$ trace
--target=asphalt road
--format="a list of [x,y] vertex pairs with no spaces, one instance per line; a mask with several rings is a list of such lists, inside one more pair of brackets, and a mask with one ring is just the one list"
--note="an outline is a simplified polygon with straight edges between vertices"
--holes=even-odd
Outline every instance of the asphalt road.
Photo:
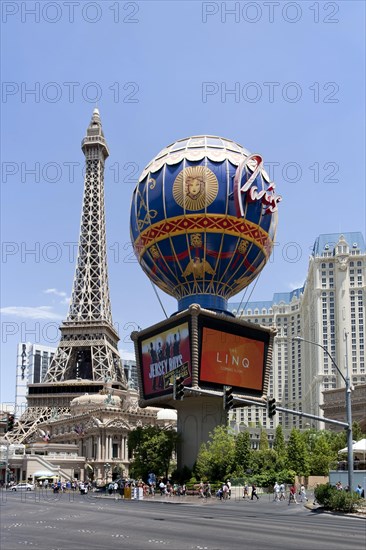
[[157,497],[153,500],[126,501],[92,495],[66,494],[61,495],[34,493],[12,493],[3,491],[0,496],[1,530],[1,550],[12,550],[28,547],[41,550],[133,549],[142,550],[158,547],[175,550],[233,550],[247,548],[258,550],[357,550],[365,549],[366,537],[366,523],[364,519],[311,511],[301,504],[288,506],[287,502],[275,503],[267,496],[257,501],[230,500],[224,503],[211,498],[205,501],[196,498],[177,498],[173,499]]

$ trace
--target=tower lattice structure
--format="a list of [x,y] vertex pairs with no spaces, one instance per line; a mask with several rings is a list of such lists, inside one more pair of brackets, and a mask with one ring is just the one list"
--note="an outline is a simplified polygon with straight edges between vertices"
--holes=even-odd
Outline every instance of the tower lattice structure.
[[86,158],[86,169],[82,215],[78,257],[68,318],[60,327],[62,336],[52,363],[45,377],[45,382],[60,382],[72,379],[89,379],[95,381],[117,380],[124,383],[117,343],[119,338],[113,326],[109,293],[107,264],[104,194],[104,165],[109,152],[102,128],[99,112],[96,108],[82,144],[82,149]]
[[86,166],[79,246],[71,302],[67,318],[60,327],[61,335],[58,347],[42,384],[30,384],[27,397],[28,407],[12,431],[5,435],[9,441],[23,442],[29,440],[36,431],[39,424],[68,412],[71,399],[86,392],[93,393],[102,390],[107,382],[110,387],[120,390],[125,390],[127,386],[118,349],[119,336],[113,326],[109,291],[106,246],[105,208],[104,199],[104,168],[109,152],[103,131],[98,109],[94,109],[93,115],[81,147],[86,159]]

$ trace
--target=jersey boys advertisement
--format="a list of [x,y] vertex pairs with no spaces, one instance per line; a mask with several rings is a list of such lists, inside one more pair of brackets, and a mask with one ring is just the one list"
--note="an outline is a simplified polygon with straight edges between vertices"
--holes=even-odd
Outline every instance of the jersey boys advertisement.
[[258,340],[213,329],[203,326],[202,337],[200,380],[202,382],[212,383],[226,385],[261,392],[263,385],[263,380],[265,353],[265,342]]
[[188,362],[189,377],[184,380],[185,385],[191,385],[191,368],[190,353],[189,326],[188,322],[184,322],[165,331],[141,341],[142,355],[142,376],[144,395],[145,398],[149,398],[164,394],[168,394],[172,392],[172,386],[164,390],[164,375],[180,366],[184,363]]

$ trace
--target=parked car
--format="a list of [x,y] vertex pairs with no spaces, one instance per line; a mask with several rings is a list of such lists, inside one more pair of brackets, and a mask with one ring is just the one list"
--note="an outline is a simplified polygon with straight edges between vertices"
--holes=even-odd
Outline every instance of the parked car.
[[35,486],[36,485],[32,484],[24,482],[25,483],[18,483],[18,484],[11,487],[11,491],[30,491],[34,490]]

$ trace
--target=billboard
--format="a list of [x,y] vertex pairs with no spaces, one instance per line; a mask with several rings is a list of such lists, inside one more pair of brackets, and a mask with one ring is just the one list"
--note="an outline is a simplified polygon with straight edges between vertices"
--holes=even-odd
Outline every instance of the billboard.
[[239,390],[248,390],[254,394],[262,394],[263,388],[265,365],[267,353],[267,344],[265,335],[249,330],[240,330],[241,334],[230,331],[223,324],[222,328],[215,326],[203,326],[201,340],[200,385],[227,385]]
[[147,336],[140,341],[140,364],[144,398],[146,399],[172,393],[172,387],[165,388],[166,374],[177,369],[177,373],[182,365],[187,363],[188,371],[189,376],[185,380],[185,385],[191,385],[191,359],[189,329],[189,322],[187,321],[172,326],[164,331]]
[[217,397],[222,394],[223,386],[231,386],[238,397],[257,398],[262,400],[268,392],[269,376],[273,354],[274,329],[247,322],[222,313],[205,310],[194,303],[189,309],[179,313],[149,328],[132,333],[131,337],[134,341],[140,394],[139,405],[143,407],[150,405],[176,407],[173,397],[172,384],[176,378],[182,377],[185,386],[194,390],[185,392],[184,404],[192,395],[196,397],[202,388],[202,395]]

